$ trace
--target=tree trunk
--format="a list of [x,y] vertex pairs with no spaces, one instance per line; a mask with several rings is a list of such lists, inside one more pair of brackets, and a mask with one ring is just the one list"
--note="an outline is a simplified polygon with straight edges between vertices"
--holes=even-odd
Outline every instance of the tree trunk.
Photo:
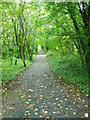
[[24,49],[25,45],[23,45],[23,61],[24,67],[26,67],[25,58],[25,47]]
[[[17,65],[17,58],[15,61],[15,65]],[[16,59],[16,54],[15,57]]]

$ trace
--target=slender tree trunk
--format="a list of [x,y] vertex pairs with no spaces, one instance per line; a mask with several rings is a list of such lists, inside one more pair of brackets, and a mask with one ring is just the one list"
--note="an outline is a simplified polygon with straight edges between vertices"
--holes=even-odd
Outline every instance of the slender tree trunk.
[[23,61],[24,67],[26,67],[25,58],[25,45],[23,45]]
[[[14,28],[14,29],[16,40],[17,48],[18,46],[18,38],[16,25],[13,19],[12,20]],[[18,54],[14,56],[17,58],[19,58],[19,54],[18,53],[19,53],[17,49],[17,53]],[[17,59],[15,62],[15,65],[17,65]],[[17,27],[18,27],[18,26],[17,25]]]
[[[19,47],[19,55],[22,60],[21,48],[22,48],[20,44]],[[19,44],[21,42],[20,38],[21,34],[21,30],[20,28],[19,39]]]
[[[15,65],[17,65],[17,58],[15,61]],[[16,59],[16,54],[15,57]]]
[[29,57],[32,62],[32,52],[29,48]]

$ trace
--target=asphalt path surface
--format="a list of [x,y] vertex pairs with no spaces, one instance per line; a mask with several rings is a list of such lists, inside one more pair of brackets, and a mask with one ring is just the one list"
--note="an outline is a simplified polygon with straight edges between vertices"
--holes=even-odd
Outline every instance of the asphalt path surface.
[[83,95],[77,91],[76,91],[69,87],[69,88],[63,84],[63,80],[57,77],[50,69],[50,67],[46,57],[44,54],[40,54],[35,56],[34,62],[32,65],[19,75],[15,81],[10,82],[7,86],[8,89],[5,94],[2,95],[2,100],[3,108],[2,106],[3,115],[2,113],[3,118],[87,118],[88,116],[88,94],[84,95],[83,93]]

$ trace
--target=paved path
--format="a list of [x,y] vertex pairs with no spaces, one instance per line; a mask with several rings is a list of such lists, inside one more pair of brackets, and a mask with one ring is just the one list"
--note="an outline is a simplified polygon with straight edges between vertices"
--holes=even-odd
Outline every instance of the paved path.
[[12,82],[7,85],[8,89],[6,93],[3,96],[3,109],[2,107],[3,113],[3,118],[41,118],[39,117],[48,118],[83,118],[88,116],[88,102],[87,95],[80,95],[82,94],[78,92],[74,92],[74,90],[70,88],[64,86],[62,80],[56,77],[51,71],[49,67],[49,65],[44,54],[40,54],[42,55],[36,55],[34,62],[29,68],[17,77],[17,80]]

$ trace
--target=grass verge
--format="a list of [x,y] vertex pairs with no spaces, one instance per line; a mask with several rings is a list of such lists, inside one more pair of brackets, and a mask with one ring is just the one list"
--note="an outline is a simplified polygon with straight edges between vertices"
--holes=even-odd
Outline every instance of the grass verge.
[[47,54],[47,58],[49,59],[50,67],[51,65],[51,70],[58,75],[58,76],[63,78],[63,80],[65,80],[66,82],[66,80],[71,83],[74,83],[81,92],[88,93],[88,74],[87,69],[85,64],[81,64],[80,59],[76,56],[72,54],[62,55],[58,52],[50,52],[50,50]]
[[[9,60],[10,59],[3,59],[2,62],[2,74],[1,81],[4,83],[6,83],[11,80],[15,79],[16,75],[20,73],[20,72],[24,70],[31,64],[33,63],[27,59],[26,58],[26,63],[27,67],[25,68],[21,59],[18,59],[17,64],[16,66],[15,63],[15,58],[13,58],[12,65]],[[1,82],[0,81],[0,83],[1,83]]]

